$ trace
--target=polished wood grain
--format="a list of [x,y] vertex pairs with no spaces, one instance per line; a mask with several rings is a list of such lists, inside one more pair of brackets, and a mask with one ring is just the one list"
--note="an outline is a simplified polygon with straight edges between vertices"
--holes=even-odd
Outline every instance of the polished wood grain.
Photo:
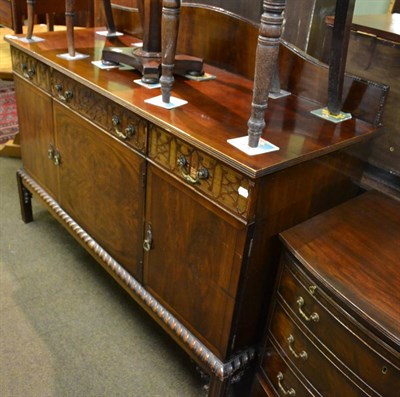
[[[324,381],[310,371],[315,359],[329,372],[330,363],[336,359],[341,360],[336,364],[343,372],[343,368],[349,368],[351,372],[346,375],[366,394],[370,393],[371,389],[380,395],[390,395],[392,391],[400,387],[399,355],[389,347],[383,348],[383,339],[365,331],[362,325],[347,314],[349,311],[346,305],[335,304],[332,300],[337,296],[329,297],[329,291],[324,290],[320,285],[303,273],[296,264],[292,263],[290,257],[284,257],[285,268],[282,273],[278,294],[278,299],[290,317],[289,322],[298,324],[298,333],[301,339],[303,332],[311,342],[307,344],[307,350],[310,354],[310,360],[306,362],[295,360],[290,356],[304,375],[315,385],[324,388]],[[300,296],[304,301],[302,311],[308,315],[315,312],[319,317],[318,321],[307,321],[300,313],[298,301]],[[281,316],[278,307],[274,313],[274,318],[270,326],[270,332],[277,335],[281,333],[274,324],[281,321]],[[325,360],[311,352],[314,350],[313,344],[320,346],[322,342],[324,349]],[[338,289],[337,295],[345,294],[344,290]],[[378,319],[374,319],[369,325],[370,329]],[[331,378],[333,384],[339,382]],[[348,294],[348,300],[354,295]],[[348,272],[352,271],[351,265]],[[316,288],[311,294],[312,288]],[[287,326],[281,326],[283,330]]]
[[[251,212],[251,204],[253,201],[253,190],[255,185],[254,181],[211,157],[203,152],[199,151],[194,147],[179,139],[173,136],[163,129],[151,126],[150,131],[148,156],[152,160],[185,182],[189,181],[192,188],[211,198],[213,202],[230,211],[234,216],[238,216],[243,220],[252,220],[255,214]],[[197,174],[203,170],[207,171],[204,178],[199,178]],[[240,194],[240,188],[245,192]]]
[[[313,387],[323,396],[331,396],[340,393],[343,395],[356,397],[360,395],[360,389],[342,372],[337,367],[334,363],[327,358],[309,338],[305,331],[301,329],[299,325],[295,323],[282,306],[278,302],[275,308],[274,320],[271,324],[270,333],[270,337],[280,348],[284,357],[289,357],[305,377],[312,380]],[[268,366],[269,361],[266,357],[263,366]],[[363,360],[365,367],[368,367],[367,363]]]
[[52,78],[51,91],[54,97],[78,113],[119,139],[126,144],[134,148],[143,153],[146,153],[147,137],[147,124],[144,119],[131,112],[127,111],[124,107],[93,91],[81,84],[59,72],[53,71]]
[[[239,270],[246,244],[246,229],[244,225],[220,211],[198,197],[194,193],[153,167],[149,167],[148,174],[146,222],[151,225],[153,236],[153,247],[145,256],[145,269],[144,286],[162,302],[198,337],[221,359],[226,359],[228,355],[234,308],[237,294]],[[177,257],[176,252],[181,253]]]
[[[189,101],[187,105],[170,111],[145,103],[144,100],[154,96],[155,92],[133,84],[135,73],[115,70],[107,71],[100,71],[91,64],[92,60],[99,59],[103,46],[122,41],[130,43],[134,40],[126,35],[121,39],[105,39],[88,30],[79,30],[75,32],[77,50],[90,54],[90,58],[74,63],[58,59],[57,54],[65,50],[67,44],[65,34],[56,32],[41,34],[52,39],[41,43],[25,44],[11,39],[12,44],[23,51],[34,50],[41,57],[45,57],[45,62],[57,69],[69,68],[69,73],[79,76],[78,80],[87,86],[120,103],[137,114],[160,126],[172,131],[177,136],[192,142],[209,153],[252,177],[258,177],[312,158],[362,140],[365,136],[372,136],[376,130],[374,126],[356,118],[337,125],[318,118],[309,113],[316,107],[315,102],[295,95],[271,102],[266,117],[266,128],[263,133],[263,137],[282,149],[262,156],[248,156],[229,145],[227,139],[247,135],[247,121],[250,114],[252,87],[250,80],[210,66],[205,70],[218,76],[215,80],[203,83],[191,82],[177,77],[174,87],[174,95]],[[368,90],[358,91],[359,103],[367,94],[366,103],[371,94]]]
[[359,15],[354,17],[352,23],[354,30],[368,33],[375,36],[398,43],[400,40],[400,14],[398,13],[391,14],[387,14],[373,15]]
[[[65,33],[45,33],[45,42],[28,44],[10,38],[15,58],[16,72],[32,92],[49,97],[53,107],[55,150],[61,155],[57,165],[49,161],[59,178],[59,190],[55,200],[48,194],[46,185],[40,188],[33,175],[21,169],[19,173],[23,186],[41,200],[77,240],[95,257],[211,378],[210,387],[211,396],[227,396],[234,378],[238,380],[249,361],[253,360],[277,267],[280,248],[277,233],[356,195],[369,140],[379,132],[374,124],[354,118],[338,127],[309,114],[316,102],[296,94],[282,100],[272,101],[266,120],[268,136],[281,147],[279,151],[259,156],[248,156],[229,145],[226,139],[245,135],[252,95],[252,80],[209,65],[206,70],[216,74],[216,80],[200,83],[177,78],[173,93],[190,101],[183,107],[170,111],[149,105],[143,101],[159,94],[132,83],[140,74],[133,71],[97,69],[90,61],[100,59],[104,46],[128,45],[139,40],[126,35],[116,38],[102,38],[92,30],[76,30],[76,50],[89,54],[90,58],[77,61],[62,60],[56,55],[65,52],[67,44]],[[39,86],[19,65],[25,56],[29,65],[35,62],[50,70],[49,85]],[[118,129],[133,121],[138,134],[126,141],[118,137],[112,126],[113,113],[122,114]],[[245,201],[238,189],[242,187],[250,193]],[[38,116],[47,110],[31,106]],[[95,218],[99,211],[104,212],[104,220]],[[141,281],[140,262],[143,257],[143,276]],[[22,208],[28,217],[29,203]],[[124,258],[125,251],[130,253],[129,258]],[[112,235],[114,228],[119,239]]]
[[[57,200],[64,209],[75,219],[80,219],[82,227],[106,250],[138,280],[142,280],[142,247],[143,237],[142,222],[144,207],[144,200],[143,175],[145,171],[144,159],[125,146],[120,144],[118,140],[104,133],[100,134],[96,127],[78,117],[72,112],[61,104],[55,103],[54,108],[56,147],[61,157],[61,164],[53,170],[58,173],[59,185]],[[91,174],[95,177],[88,185],[87,178]],[[36,157],[40,157],[40,153],[36,153]]]
[[58,191],[58,177],[54,170],[54,165],[52,161],[49,157],[49,150],[55,147],[55,139],[53,134],[52,103],[50,96],[42,92],[32,88],[31,84],[26,82],[16,75],[14,78],[16,90],[17,108],[20,131],[25,131],[21,136],[21,152],[23,159],[23,167],[37,180],[40,185],[45,186],[49,193],[55,198]]
[[399,316],[400,294],[399,250],[400,244],[400,203],[376,192],[369,192],[343,205],[294,228],[282,234],[283,240],[291,246],[297,258],[325,284],[331,288],[342,292],[340,297],[360,321],[370,327],[373,323],[374,330],[388,343],[398,347],[400,343],[400,325]]
[[347,66],[349,72],[358,74],[362,77],[369,80],[382,82],[390,87],[390,89],[385,106],[385,110],[382,117],[382,121],[385,127],[385,134],[379,139],[375,140],[370,158],[367,160],[371,166],[371,170],[367,173],[382,186],[375,187],[381,189],[385,189],[385,185],[398,191],[395,193],[400,197],[400,133],[398,127],[400,120],[400,114],[397,110],[400,99],[400,80],[397,75],[400,65],[400,36],[395,40],[386,40],[384,35],[380,36],[379,28],[375,33],[379,36],[373,36],[363,33],[364,29],[360,27],[360,29],[352,32],[350,42]]
[[[278,396],[283,392],[276,374],[280,372],[291,381],[284,385],[292,387],[297,395],[335,395],[358,396],[390,396],[400,388],[400,331],[398,277],[400,246],[400,202],[374,191],[363,194],[287,230],[280,234],[285,248],[276,282],[274,295],[264,336],[265,341],[257,375],[253,384],[253,391],[256,396]],[[301,385],[306,385],[308,392]],[[296,373],[297,379],[291,377]]]

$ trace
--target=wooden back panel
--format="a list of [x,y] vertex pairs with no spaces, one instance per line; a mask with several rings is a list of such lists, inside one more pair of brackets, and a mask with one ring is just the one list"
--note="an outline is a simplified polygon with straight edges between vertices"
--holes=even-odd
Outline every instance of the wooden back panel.
[[[316,102],[316,109],[320,105],[325,106],[327,102],[328,90],[328,78],[329,70],[326,64],[319,62],[315,59],[294,48],[290,48],[287,44],[282,44],[280,50],[280,75],[281,87],[294,95],[309,99]],[[357,77],[353,75],[346,75],[344,80],[343,99],[343,110],[350,113],[354,116],[378,126],[382,124],[382,118],[383,108],[389,89],[387,85],[377,83]]]

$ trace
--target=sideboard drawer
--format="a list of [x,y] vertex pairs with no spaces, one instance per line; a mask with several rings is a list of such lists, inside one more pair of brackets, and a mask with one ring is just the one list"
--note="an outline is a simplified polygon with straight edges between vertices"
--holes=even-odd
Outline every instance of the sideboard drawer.
[[250,205],[254,183],[251,179],[235,171],[214,158],[195,148],[191,145],[173,136],[163,129],[151,125],[150,131],[149,158],[219,204],[241,218],[248,219],[250,215]]
[[49,66],[28,55],[21,51],[11,47],[11,52],[13,68],[14,73],[29,81],[34,85],[39,88],[49,93],[51,92],[51,71]]
[[143,119],[127,109],[64,75],[57,71],[53,71],[53,76],[52,93],[55,98],[88,119],[118,138],[122,141],[143,153],[146,151],[147,133],[147,122]]
[[278,292],[285,304],[302,324],[314,334],[317,339],[357,376],[364,382],[368,383],[377,393],[389,396],[395,390],[400,390],[400,370],[398,364],[399,360],[387,353],[385,358],[382,353],[384,349],[379,349],[379,354],[374,348],[376,344],[366,333],[362,332],[363,327],[354,321],[349,320],[349,316],[342,312],[339,307],[318,288],[313,281],[297,268],[289,255],[284,255],[284,268]]

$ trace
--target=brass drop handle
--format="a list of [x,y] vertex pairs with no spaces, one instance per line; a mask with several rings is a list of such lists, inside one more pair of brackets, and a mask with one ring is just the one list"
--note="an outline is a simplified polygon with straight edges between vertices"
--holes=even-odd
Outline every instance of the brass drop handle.
[[112,115],[112,123],[114,127],[115,134],[120,138],[124,140],[128,139],[129,138],[134,135],[136,131],[134,126],[130,123],[123,131],[118,128],[120,126],[121,122],[120,118],[118,116],[114,115],[113,117]]
[[151,250],[152,246],[152,241],[153,239],[151,225],[148,225],[147,231],[146,234],[146,238],[143,243],[143,249],[147,252],[149,252]]
[[306,321],[310,321],[317,322],[319,321],[319,315],[315,312],[310,315],[307,315],[302,309],[305,303],[304,299],[300,296],[297,300],[298,310],[300,314]]
[[54,163],[57,167],[58,166],[61,164],[61,156],[59,150],[55,150],[54,155]]
[[308,356],[307,352],[305,351],[304,350],[299,353],[297,353],[293,347],[294,341],[294,337],[291,333],[287,339],[289,349],[293,356],[298,359],[299,358],[304,359],[302,360],[307,360]]
[[32,79],[36,72],[35,67],[33,66],[30,68],[29,69],[26,63],[23,63],[22,66],[22,70],[23,76],[29,79]]
[[52,144],[49,145],[48,154],[48,158],[51,160],[55,159],[54,158],[54,145]]
[[287,389],[283,384],[284,376],[281,371],[277,374],[278,384],[279,388],[284,395],[293,396],[297,395],[296,394],[295,389],[291,388]]
[[206,179],[209,177],[209,173],[207,169],[208,168],[200,168],[196,173],[194,178],[191,174],[186,171],[186,166],[188,163],[186,158],[182,155],[178,158],[177,162],[177,166],[181,168],[181,173],[185,180],[190,183],[193,184],[197,184],[202,179]]
[[56,83],[55,88],[58,94],[58,98],[62,101],[67,102],[73,97],[73,92],[69,90],[66,90],[63,94],[63,88],[62,84],[57,84]]

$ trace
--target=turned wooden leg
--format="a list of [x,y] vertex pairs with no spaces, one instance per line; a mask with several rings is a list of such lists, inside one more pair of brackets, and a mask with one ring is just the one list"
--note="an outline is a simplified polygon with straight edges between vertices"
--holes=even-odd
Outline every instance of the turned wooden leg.
[[108,34],[115,34],[116,32],[112,11],[111,2],[110,0],[103,0],[104,9],[106,18],[106,21]]
[[68,53],[70,57],[75,57],[74,31],[74,27],[75,7],[75,0],[66,0],[65,5],[65,16],[67,32],[67,37]]
[[17,173],[17,180],[19,195],[21,214],[22,220],[26,223],[32,222],[33,220],[32,205],[31,201],[32,195],[31,193],[23,184],[21,176]]
[[27,34],[26,38],[30,40],[31,39],[32,39],[34,23],[34,14],[36,2],[36,0],[27,0],[27,13],[28,21]]
[[162,95],[162,100],[165,104],[170,102],[171,91],[174,80],[173,73],[177,42],[179,24],[180,0],[163,0],[162,17],[162,74],[160,80]]
[[330,113],[337,116],[342,110],[342,97],[344,77],[351,26],[355,4],[355,0],[343,0],[336,3],[335,17],[332,35],[332,40],[329,64],[328,102],[327,106]]
[[256,52],[256,59],[254,83],[251,115],[248,124],[248,132],[249,138],[248,145],[251,147],[257,147],[265,125],[265,112],[267,108],[268,95],[278,54],[283,21],[283,14],[286,4],[286,0],[263,0],[263,13],[261,17],[261,21]]
[[46,23],[48,31],[54,31],[54,13],[47,13],[46,16]]

